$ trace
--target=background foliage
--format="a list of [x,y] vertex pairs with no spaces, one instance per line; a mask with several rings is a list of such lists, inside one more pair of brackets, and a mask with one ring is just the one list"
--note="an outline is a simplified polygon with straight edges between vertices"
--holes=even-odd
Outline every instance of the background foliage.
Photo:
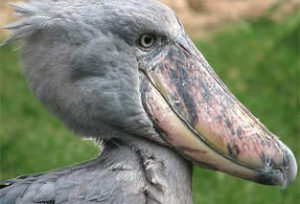
[[[300,150],[299,145],[300,122],[299,102],[300,42],[300,21],[298,13],[294,13],[284,18],[279,22],[275,22],[265,17],[251,22],[243,21],[233,25],[228,25],[221,32],[205,41],[195,40],[195,43],[231,90],[263,123],[293,150],[299,163]],[[28,90],[25,80],[20,70],[16,45],[0,47],[0,73],[1,81],[0,90],[1,104],[0,113],[1,117],[0,130],[0,180],[15,177],[19,175],[49,170],[66,166],[96,157],[99,151],[98,147],[94,146],[92,142],[76,137],[62,125],[59,120],[47,112]],[[212,204],[217,203],[228,203],[233,204],[238,203],[291,204],[298,203],[300,199],[300,185],[299,176],[297,182],[284,191],[279,191],[279,187],[272,187],[256,184],[217,172],[195,168],[193,181],[196,203]]]

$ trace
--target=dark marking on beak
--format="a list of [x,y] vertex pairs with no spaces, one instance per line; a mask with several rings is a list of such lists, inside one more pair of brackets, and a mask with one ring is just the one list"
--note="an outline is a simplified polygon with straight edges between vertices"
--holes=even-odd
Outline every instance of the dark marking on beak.
[[227,118],[226,117],[225,122],[227,127],[230,131],[232,135],[235,135],[235,132],[232,126],[232,125],[231,121]]
[[236,144],[230,145],[232,144],[227,144],[227,148],[229,153],[233,158],[237,158],[240,152],[239,148]]
[[207,152],[203,150],[190,148],[188,147],[182,146],[178,146],[177,149],[181,150],[183,152],[194,152],[204,154],[208,153]]
[[255,181],[258,183],[268,185],[277,185],[281,183],[277,181],[279,180],[283,180],[283,178],[279,179],[278,180],[278,175],[283,173],[278,169],[270,172],[264,171],[260,171],[256,177]]
[[242,133],[242,129],[239,125],[236,131],[238,138],[241,138],[242,136],[241,137]]
[[[180,64],[177,66],[184,66],[179,68],[174,69],[170,69],[169,74],[171,75],[169,76],[176,88],[176,90],[183,102],[185,106],[185,107],[189,107],[187,109],[190,120],[192,124],[198,121],[194,100],[187,90],[190,89],[191,84],[190,83],[190,79],[185,69],[184,64]],[[173,49],[170,49],[168,56],[170,55],[170,59],[172,59],[178,61],[178,59],[173,59],[173,57],[177,56],[178,58],[178,55],[173,55],[174,52]],[[171,61],[168,62],[171,64]]]
[[201,84],[202,92],[202,96],[204,100],[208,103],[210,103],[211,94],[210,93],[206,84],[201,80],[198,82]]

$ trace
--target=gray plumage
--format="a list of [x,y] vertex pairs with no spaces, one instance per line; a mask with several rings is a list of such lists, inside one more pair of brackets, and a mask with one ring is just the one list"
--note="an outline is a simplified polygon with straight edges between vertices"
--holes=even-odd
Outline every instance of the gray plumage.
[[44,174],[32,175],[9,181],[11,184],[0,191],[0,204],[25,203],[54,203],[58,204],[65,203],[97,203],[114,204],[167,203],[192,203],[191,179],[192,171],[191,164],[169,149],[142,139],[138,139],[127,143],[122,143],[115,141],[109,142],[100,156],[96,159],[73,167]]
[[138,58],[144,53],[136,48],[136,41],[142,33],[153,33],[170,38],[177,36],[183,29],[173,12],[168,8],[158,2],[147,0],[78,0],[74,1],[64,0],[56,1],[52,0],[33,1],[24,5],[14,5],[16,12],[25,18],[21,21],[5,27],[14,31],[10,37],[3,45],[22,39],[22,59],[24,72],[32,91],[45,107],[57,116],[78,135],[95,138],[104,141],[105,147],[99,158],[89,162],[65,169],[43,174],[30,176],[13,180],[7,181],[0,192],[0,204],[25,203],[126,203],[130,204],[151,203],[180,203],[185,204],[192,203],[191,176],[191,164],[167,147],[138,137],[142,136],[162,144],[166,144],[156,132],[142,105],[139,87]]

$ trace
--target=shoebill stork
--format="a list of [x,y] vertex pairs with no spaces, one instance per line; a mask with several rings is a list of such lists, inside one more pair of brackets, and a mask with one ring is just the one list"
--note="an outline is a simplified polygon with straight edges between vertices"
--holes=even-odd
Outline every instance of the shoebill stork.
[[51,172],[21,177],[3,182],[0,198],[2,204],[15,203],[119,203],[138,204],[143,203],[186,204],[193,203],[191,182],[193,165],[197,165],[266,185],[282,185],[284,189],[295,180],[297,169],[296,162],[292,152],[238,101],[222,82],[186,34],[182,25],[172,10],[158,2],[151,0],[33,0],[25,5],[13,5],[17,13],[23,16],[22,20],[6,27],[15,31],[3,45],[18,40],[22,40],[22,58],[24,71],[32,91],[45,107],[62,120],[64,124],[77,134],[104,142],[102,153],[94,160],[68,168]]

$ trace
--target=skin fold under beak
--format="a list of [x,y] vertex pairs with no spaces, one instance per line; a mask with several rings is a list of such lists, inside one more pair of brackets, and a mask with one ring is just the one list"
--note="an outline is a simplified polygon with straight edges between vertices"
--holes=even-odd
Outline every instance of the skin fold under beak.
[[168,144],[176,149],[184,156],[199,165],[220,171],[262,184],[273,185],[281,185],[285,188],[294,181],[297,173],[297,166],[295,158],[290,149],[275,136],[238,101],[221,81],[188,37],[184,34],[166,46],[161,51],[146,58],[140,66],[140,73],[142,100],[144,107],[160,135]]

